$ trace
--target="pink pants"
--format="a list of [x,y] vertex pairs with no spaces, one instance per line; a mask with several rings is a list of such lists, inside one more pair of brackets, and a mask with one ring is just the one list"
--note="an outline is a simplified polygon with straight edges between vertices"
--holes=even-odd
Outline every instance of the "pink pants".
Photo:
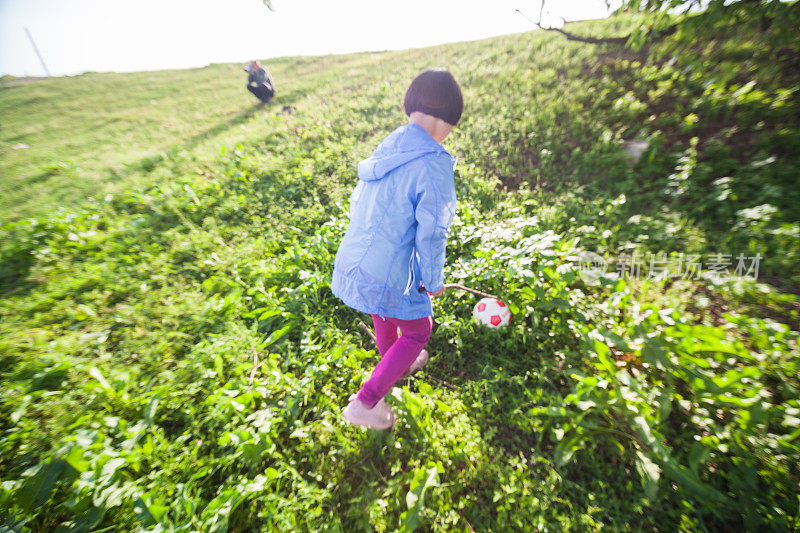
[[[358,399],[368,406],[372,407],[385,396],[416,359],[430,338],[432,327],[432,318],[428,317],[412,320],[405,320],[389,317],[382,318],[378,315],[371,315],[373,320],[378,348],[381,359],[374,369],[370,377],[362,386],[357,395]],[[398,327],[401,333],[398,337]]]

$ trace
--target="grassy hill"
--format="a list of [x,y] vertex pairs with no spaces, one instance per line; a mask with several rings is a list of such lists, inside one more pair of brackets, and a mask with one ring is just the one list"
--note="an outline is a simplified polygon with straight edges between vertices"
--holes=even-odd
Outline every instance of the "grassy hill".
[[[79,76],[31,81],[4,78],[0,87],[0,377],[0,517],[8,528],[30,531],[159,530],[199,531],[306,530],[728,530],[789,530],[798,526],[800,425],[798,255],[800,108],[792,58],[764,46],[757,24],[700,36],[690,47],[674,35],[638,50],[573,42],[553,33],[535,32],[415,50],[270,60],[278,97],[263,108],[246,92],[240,64],[189,70]],[[446,66],[463,85],[465,117],[444,145],[460,159],[455,174],[460,207],[448,246],[447,278],[503,297],[515,315],[509,328],[489,331],[470,320],[474,297],[453,291],[436,303],[432,359],[422,373],[400,382],[389,398],[400,418],[391,432],[369,432],[345,425],[339,412],[376,362],[376,349],[358,322],[364,319],[331,296],[329,281],[335,252],[344,232],[356,165],[388,133],[406,120],[399,103],[412,76],[428,66]],[[570,31],[586,35],[625,35],[641,23],[634,17],[571,24]],[[624,149],[632,139],[647,144],[641,159],[634,162]],[[605,261],[606,270],[586,270],[589,261]]]

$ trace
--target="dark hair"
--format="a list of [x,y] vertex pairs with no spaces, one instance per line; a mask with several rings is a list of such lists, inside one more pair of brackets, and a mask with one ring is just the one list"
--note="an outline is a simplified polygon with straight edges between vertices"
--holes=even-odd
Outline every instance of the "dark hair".
[[430,69],[424,71],[414,78],[407,90],[404,99],[404,110],[409,117],[412,112],[418,111],[439,118],[452,125],[456,125],[460,120],[463,109],[463,99],[460,87],[450,72],[440,69]]

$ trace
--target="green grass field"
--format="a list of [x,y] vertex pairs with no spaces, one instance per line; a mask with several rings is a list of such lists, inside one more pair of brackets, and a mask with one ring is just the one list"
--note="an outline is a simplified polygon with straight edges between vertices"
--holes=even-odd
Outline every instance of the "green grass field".
[[[637,49],[572,42],[552,32],[534,32],[416,50],[269,60],[278,96],[262,108],[246,90],[242,65],[124,74],[96,73],[34,81],[2,78],[0,96],[0,528],[23,531],[528,531],[533,530],[788,531],[800,528],[800,349],[800,209],[800,89],[791,56],[773,51],[755,23],[710,31],[688,46],[679,33]],[[399,415],[394,431],[372,432],[346,425],[339,412],[372,369],[378,353],[358,321],[368,319],[342,305],[328,289],[334,254],[346,228],[348,197],[356,182],[355,167],[385,135],[407,120],[400,106],[406,86],[419,70],[447,67],[460,82],[466,99],[463,120],[444,144],[459,160],[455,179],[460,202],[448,245],[447,279],[502,296],[515,315],[509,327],[490,331],[470,319],[475,297],[452,291],[436,302],[430,362],[421,373],[398,383],[388,400]],[[633,16],[568,25],[582,35],[623,36],[641,24]],[[630,139],[648,143],[637,163],[623,150]],[[589,251],[606,260],[607,272],[585,271]],[[737,266],[753,267],[758,256],[758,280],[737,276]],[[638,277],[621,261],[632,256],[643,262]],[[729,276],[706,276],[714,263]]]

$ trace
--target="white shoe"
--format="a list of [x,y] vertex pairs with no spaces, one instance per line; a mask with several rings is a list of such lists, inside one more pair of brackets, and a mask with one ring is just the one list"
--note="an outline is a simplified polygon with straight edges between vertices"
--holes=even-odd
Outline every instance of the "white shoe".
[[390,406],[382,398],[376,405],[371,408],[368,407],[356,397],[351,396],[350,402],[344,409],[342,413],[345,420],[352,425],[360,426],[382,430],[391,428],[394,424],[396,419],[396,415]]
[[424,367],[427,363],[429,359],[429,354],[427,350],[423,349],[419,355],[409,368],[401,377],[401,379],[405,378],[416,372]]

